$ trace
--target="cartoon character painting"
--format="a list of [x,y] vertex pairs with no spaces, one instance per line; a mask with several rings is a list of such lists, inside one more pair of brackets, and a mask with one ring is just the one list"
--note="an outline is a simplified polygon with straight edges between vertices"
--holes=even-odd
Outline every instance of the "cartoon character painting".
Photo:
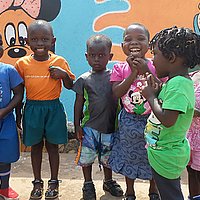
[[[194,30],[199,36],[200,34],[200,13],[199,13],[195,15],[194,18],[193,24],[194,26]],[[198,6],[199,10],[200,10],[200,2]]]
[[51,21],[56,18],[60,11],[61,5],[61,0],[50,0],[52,1],[46,0],[5,0],[7,1],[0,0],[0,31],[3,37],[4,50],[4,55],[2,58],[2,62],[14,64],[17,59],[23,56],[30,54],[31,52],[30,48],[26,44],[25,38],[27,37],[27,27],[33,20],[38,19],[43,19],[47,21]]

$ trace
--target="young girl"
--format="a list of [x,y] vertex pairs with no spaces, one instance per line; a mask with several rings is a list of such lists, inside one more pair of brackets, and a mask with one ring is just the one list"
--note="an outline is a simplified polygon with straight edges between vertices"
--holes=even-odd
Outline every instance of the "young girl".
[[151,61],[145,58],[145,54],[147,53],[149,46],[149,32],[143,25],[136,23],[129,26],[125,30],[123,37],[122,49],[127,57],[127,62],[119,63],[115,64],[110,79],[113,84],[113,91],[116,97],[121,98],[123,106],[119,116],[119,130],[117,134],[114,134],[114,139],[112,151],[109,162],[112,169],[117,173],[124,175],[126,180],[126,187],[125,200],[132,200],[136,199],[133,186],[136,178],[150,180],[149,196],[151,200],[159,200],[156,187],[152,178],[151,168],[148,162],[147,156],[147,152],[145,147],[144,130],[146,123],[146,121],[151,111],[147,101],[140,93],[140,89],[143,84],[144,74],[147,72],[156,74]]
[[190,154],[190,161],[187,167],[188,174],[189,190],[189,199],[192,200],[200,200],[200,71],[198,71],[191,74],[192,79],[194,83],[195,89],[195,94],[196,100],[194,114],[192,123],[190,128],[187,134],[187,137],[189,141],[191,149]]
[[[10,174],[11,168],[11,163],[16,162],[19,158],[19,143],[18,136],[15,119],[14,120],[13,110],[17,105],[17,104],[21,102],[23,97],[23,88],[22,84],[23,80],[22,79],[13,66],[0,62],[0,199],[11,199],[16,200],[19,196],[9,185]],[[0,59],[3,54],[3,48],[2,37],[0,33]]]
[[153,176],[155,180],[162,200],[183,200],[184,198],[181,190],[180,181],[180,175],[185,168],[189,160],[190,152],[189,144],[185,134],[190,127],[193,115],[195,101],[193,83],[188,74],[188,69],[193,67],[200,62],[200,37],[190,29],[173,27],[174,28],[165,29],[156,34],[150,43],[150,47],[154,55],[153,63],[156,68],[158,78],[168,77],[169,79],[166,83],[162,85],[161,90],[157,83],[156,84],[151,74],[147,76],[147,86],[143,87],[142,93],[149,103],[152,109],[152,113],[149,118],[145,131],[145,135],[148,145],[148,158],[153,171]]
[[[24,85],[26,89],[26,102],[23,115],[23,143],[27,146],[31,146],[31,159],[34,176],[33,187],[30,197],[30,199],[41,199],[43,195],[43,181],[41,175],[42,153],[43,146],[45,145],[49,156],[49,159],[51,174],[50,180],[48,182],[48,187],[45,193],[45,199],[56,199],[58,196],[58,191],[59,183],[58,179],[59,161],[59,157],[58,144],[63,144],[67,142],[67,136],[66,117],[63,106],[59,99],[63,83],[64,87],[69,89],[72,88],[74,77],[65,59],[60,56],[50,53],[49,51],[55,43],[52,27],[48,22],[41,20],[36,20],[31,23],[28,28],[27,44],[28,44],[33,52],[33,54],[19,59],[16,63],[16,68],[24,80]],[[18,112],[17,118],[19,123],[21,117],[21,112]]]

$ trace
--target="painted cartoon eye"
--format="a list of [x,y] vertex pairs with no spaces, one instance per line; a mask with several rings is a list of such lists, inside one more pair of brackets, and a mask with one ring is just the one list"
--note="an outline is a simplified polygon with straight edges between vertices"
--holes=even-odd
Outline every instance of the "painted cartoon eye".
[[18,32],[19,42],[21,46],[25,46],[26,45],[26,41],[25,38],[27,38],[27,25],[26,27],[25,23],[21,22],[18,24]]
[[16,32],[14,24],[10,23],[8,23],[5,29],[5,38],[8,45],[9,46],[14,46],[16,42]]

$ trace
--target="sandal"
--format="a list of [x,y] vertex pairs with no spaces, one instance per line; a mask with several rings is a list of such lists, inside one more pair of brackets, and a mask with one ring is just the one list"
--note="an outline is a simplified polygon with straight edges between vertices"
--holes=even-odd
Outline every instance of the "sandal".
[[160,198],[159,194],[155,193],[150,193],[149,195],[149,199],[152,200],[160,200]]
[[35,199],[33,200],[38,199],[42,199],[43,193],[43,182],[44,184],[43,180],[34,179],[36,180],[32,181],[33,186],[34,186],[32,191],[31,192],[30,199]]
[[113,180],[108,180],[110,181],[104,181],[103,186],[103,190],[109,192],[112,196],[119,197],[123,196],[123,191],[121,187],[117,182]]
[[94,182],[90,182],[88,183],[84,183],[82,190],[83,192],[83,200],[96,200],[96,192],[95,187],[93,183]]
[[54,199],[58,198],[59,191],[58,190],[59,186],[59,182],[61,181],[58,180],[49,180],[48,183],[48,188],[45,193],[45,199]]

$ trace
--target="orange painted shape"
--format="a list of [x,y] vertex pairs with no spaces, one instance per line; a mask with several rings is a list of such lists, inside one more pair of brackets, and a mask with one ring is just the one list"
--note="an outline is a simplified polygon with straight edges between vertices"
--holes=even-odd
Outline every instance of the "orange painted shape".
[[[25,13],[22,9],[19,9],[15,11],[13,10],[9,10],[5,12],[0,15],[0,32],[2,35],[4,50],[4,54],[2,58],[1,59],[2,62],[8,63],[14,65],[15,63],[18,58],[11,58],[8,53],[9,53],[9,50],[11,50],[15,48],[16,51],[20,49],[22,49],[26,51],[26,55],[28,55],[32,52],[26,44],[24,48],[21,44],[20,44],[18,36],[19,27],[18,26],[20,22],[24,22],[24,25],[25,23],[27,27],[33,20],[30,16]],[[15,29],[16,41],[14,45],[15,46],[9,46],[6,41],[5,30],[5,29],[9,22],[10,23],[14,26]]]

